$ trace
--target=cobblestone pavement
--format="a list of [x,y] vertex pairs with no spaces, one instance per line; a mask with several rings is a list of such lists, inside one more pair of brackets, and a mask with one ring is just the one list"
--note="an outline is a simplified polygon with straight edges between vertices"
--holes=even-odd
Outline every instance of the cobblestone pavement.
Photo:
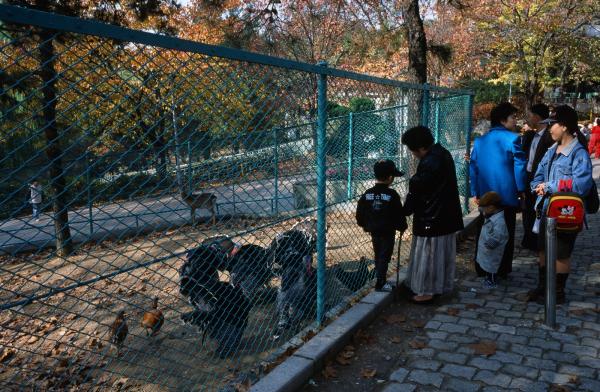
[[[572,269],[567,285],[567,304],[557,307],[557,329],[551,330],[543,326],[544,306],[524,301],[525,293],[537,283],[537,267],[534,255],[518,254],[514,261],[512,275],[495,290],[483,289],[479,278],[468,277],[459,284],[459,293],[453,303],[439,307],[434,316],[425,327],[427,338],[426,347],[410,351],[403,365],[392,373],[383,392],[444,390],[457,391],[489,391],[512,390],[535,391],[600,391],[600,213],[589,217],[590,230],[585,230],[579,235],[573,256]],[[477,348],[478,343],[484,343],[486,348],[496,346],[494,354],[482,356]],[[599,177],[600,162],[595,160],[595,178]]]

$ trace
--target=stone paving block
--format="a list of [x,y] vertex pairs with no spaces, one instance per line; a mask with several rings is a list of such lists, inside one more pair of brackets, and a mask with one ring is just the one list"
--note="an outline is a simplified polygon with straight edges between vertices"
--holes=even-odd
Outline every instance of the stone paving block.
[[600,340],[586,337],[581,339],[581,345],[593,347],[597,349],[600,349]]
[[492,301],[488,301],[486,304],[486,307],[495,309],[500,310],[510,310],[511,308],[511,304],[499,302]]
[[523,356],[518,354],[503,352],[495,352],[497,353],[487,358],[499,361],[503,363],[505,363],[520,364],[523,358]]
[[501,387],[505,388],[508,387],[511,381],[511,377],[503,374],[498,374],[491,372],[487,370],[480,370],[475,376],[473,380],[477,381],[481,381],[489,385]]
[[594,309],[598,306],[594,303],[590,302],[584,302],[570,301],[569,306],[569,310],[578,309]]
[[528,342],[529,338],[524,336],[511,335],[505,334],[500,334],[500,335],[497,340],[497,341],[502,342],[507,342],[517,344],[525,344]]
[[482,391],[483,392],[504,392],[508,391],[506,389],[493,386],[485,386]]
[[525,357],[525,360],[524,365],[526,366],[530,366],[537,369],[554,370],[556,370],[557,364],[556,366],[556,361],[555,361],[551,359],[545,359],[533,358]]
[[600,334],[597,332],[592,330],[584,329],[579,329],[575,331],[574,330],[574,334],[579,337],[585,337],[598,338],[598,337]]
[[577,355],[571,353],[567,353],[562,351],[546,351],[542,356],[543,359],[549,359],[553,361],[563,362],[568,363],[575,363],[577,360]]
[[484,321],[468,318],[462,318],[457,322],[460,324],[465,325],[470,327],[485,328],[487,327],[488,323]]
[[429,372],[422,370],[413,370],[409,376],[409,380],[418,384],[425,385],[431,385],[439,389],[443,381],[443,377],[439,374],[434,372]]
[[441,352],[436,357],[439,361],[445,362],[456,363],[460,365],[464,365],[467,361],[467,356],[464,354]]
[[540,380],[543,381],[547,382],[551,384],[568,384],[571,377],[571,375],[554,372],[542,370],[540,376]]
[[390,384],[389,384],[384,388],[382,392],[413,392],[416,388],[417,390],[417,386],[412,384],[399,384],[394,382]]
[[513,311],[499,310],[498,309],[495,313],[495,315],[499,317],[516,318],[522,318],[522,313]]
[[460,313],[460,317],[465,318],[474,319],[478,319],[480,314],[480,313],[475,310],[461,310]]
[[405,379],[409,372],[410,371],[404,368],[400,368],[396,370],[390,375],[390,380],[396,382],[400,383],[404,382]]
[[455,316],[451,316],[446,314],[441,314],[437,313],[439,314],[435,314],[433,318],[430,320],[435,321],[436,321],[444,323],[454,323],[458,322],[459,318]]
[[541,358],[543,353],[541,348],[526,345],[516,344],[512,344],[510,348],[510,351],[521,355],[528,356],[532,356],[536,357]]
[[548,335],[546,331],[539,328],[534,328],[520,327],[522,328],[517,327],[516,335],[529,337],[532,338],[536,337],[537,338],[545,339]]
[[429,347],[440,350],[451,351],[455,350],[458,348],[458,344],[454,342],[445,341],[441,340],[433,339],[428,342],[428,347]]
[[453,364],[447,364],[442,367],[441,372],[448,374],[455,377],[466,378],[464,379],[470,380],[476,373],[477,369],[473,367]]
[[442,365],[441,362],[433,360],[416,360],[410,364],[412,368],[420,369],[425,370],[432,370],[434,371],[438,369]]
[[440,331],[444,331],[452,333],[466,333],[469,327],[461,325],[449,323],[442,323],[442,324],[439,328]]
[[561,344],[562,343],[549,339],[531,338],[528,344],[532,346],[537,347],[548,350],[560,350]]
[[577,364],[580,366],[588,367],[596,369],[600,369],[600,360],[599,358],[595,358],[584,356],[582,356],[577,359]]
[[548,383],[538,382],[522,378],[514,378],[510,384],[510,388],[512,389],[530,392],[548,392]]
[[[503,366],[502,372],[515,376],[520,377],[524,377],[530,379],[536,379],[539,374],[539,370],[536,368],[527,366],[510,364],[507,364]],[[555,369],[553,367],[551,370]]]
[[495,332],[501,333],[510,334],[514,335],[516,332],[516,328],[513,326],[501,325],[495,324],[491,324],[488,326],[488,330]]
[[456,334],[453,334],[448,336],[447,340],[449,341],[456,342],[462,344],[467,344],[476,343],[481,339],[479,339],[475,337],[468,336]]
[[434,339],[443,340],[447,339],[449,334],[445,332],[441,332],[437,331],[433,332],[434,331],[429,331],[425,334],[431,339]]
[[564,333],[551,331],[549,334],[550,334],[550,338],[551,338],[562,343],[568,343],[577,344],[579,340],[579,338],[573,334]]
[[503,364],[501,362],[494,360],[489,359],[482,357],[476,357],[469,361],[469,365],[475,367],[479,369],[486,370],[496,371],[501,368]]
[[431,329],[436,330],[440,327],[442,323],[440,322],[434,321],[430,321],[425,325],[425,329]]
[[581,328],[582,327],[584,323],[580,320],[575,319],[570,317],[565,317],[557,316],[556,319],[557,324]]
[[418,358],[429,358],[429,359],[433,358],[435,354],[435,350],[434,350],[430,348],[423,348],[425,349],[412,350],[408,352],[409,355]]
[[559,373],[582,376],[580,377],[594,378],[596,374],[596,370],[588,367],[575,366],[571,364],[563,364],[558,366],[558,371]]
[[477,383],[466,381],[462,379],[455,378],[451,378],[444,384],[443,390],[447,390],[459,392],[476,392],[480,390],[482,386]]
[[598,355],[598,351],[597,349],[592,347],[584,346],[569,344],[563,344],[563,346],[562,351],[565,352],[570,353],[574,353],[578,355],[583,356],[597,357]]
[[535,322],[534,320],[519,319],[511,318],[507,318],[505,322],[507,325],[515,327],[528,327],[530,328],[534,326]]
[[580,380],[581,384],[578,386],[583,390],[596,391],[600,391],[600,381],[585,378],[581,378]]
[[471,334],[472,335],[482,339],[492,340],[496,340],[498,336],[498,333],[487,331],[489,330],[478,328],[472,328],[470,332]]

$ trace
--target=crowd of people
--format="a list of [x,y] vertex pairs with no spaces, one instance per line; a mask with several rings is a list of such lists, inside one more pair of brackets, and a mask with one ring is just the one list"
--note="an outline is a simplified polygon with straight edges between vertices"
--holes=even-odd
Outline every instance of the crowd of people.
[[[481,217],[477,232],[477,246],[474,267],[485,288],[493,289],[512,272],[517,214],[522,213],[524,233],[520,246],[537,253],[539,257],[539,272],[538,285],[528,292],[528,301],[543,301],[545,287],[544,224],[550,202],[554,196],[568,193],[579,199],[587,212],[589,199],[595,200],[597,210],[597,190],[592,175],[591,153],[600,154],[600,119],[597,119],[589,141],[580,130],[576,111],[565,104],[551,110],[546,104],[537,104],[529,108],[525,124],[519,133],[517,125],[517,108],[506,102],[498,105],[490,112],[491,128],[486,134],[476,139],[470,153],[465,157],[469,162],[471,195],[478,206]],[[452,292],[455,272],[456,233],[463,228],[461,209],[455,166],[450,152],[434,140],[431,130],[419,125],[405,132],[401,140],[419,162],[408,183],[408,193],[404,204],[390,187],[395,177],[403,175],[390,160],[375,163],[376,185],[361,196],[357,209],[357,222],[372,236],[378,275],[376,290],[387,290],[384,280],[392,254],[394,233],[405,229],[405,217],[412,215],[412,240],[407,277],[404,283],[414,303],[430,303],[438,296]],[[557,303],[565,303],[565,289],[578,230],[557,231]]]

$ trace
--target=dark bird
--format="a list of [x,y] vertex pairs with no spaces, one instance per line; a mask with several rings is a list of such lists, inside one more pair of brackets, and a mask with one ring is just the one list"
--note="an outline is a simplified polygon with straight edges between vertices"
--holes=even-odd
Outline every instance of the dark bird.
[[120,311],[111,326],[110,335],[110,341],[117,349],[117,355],[120,355],[120,350],[128,334],[128,327],[125,318],[125,311]]
[[143,328],[145,328],[147,336],[154,336],[158,333],[162,326],[164,322],[164,316],[161,310],[158,309],[158,297],[154,297],[152,309],[144,313],[141,324]]
[[369,281],[375,278],[376,273],[374,268],[369,271],[369,266],[372,262],[363,257],[362,256],[359,262],[347,263],[343,263],[355,268],[351,270],[346,266],[339,264],[331,268],[332,271],[337,279],[346,286],[349,290],[354,291],[358,290],[364,286]]

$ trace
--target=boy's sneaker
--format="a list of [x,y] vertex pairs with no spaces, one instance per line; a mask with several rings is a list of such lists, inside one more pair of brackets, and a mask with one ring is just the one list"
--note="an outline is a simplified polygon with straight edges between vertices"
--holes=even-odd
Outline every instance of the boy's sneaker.
[[482,284],[484,289],[493,289],[497,288],[497,283],[487,278],[484,278]]
[[380,292],[390,292],[394,289],[393,288],[391,284],[386,282],[383,286],[379,287],[376,286],[375,291]]

